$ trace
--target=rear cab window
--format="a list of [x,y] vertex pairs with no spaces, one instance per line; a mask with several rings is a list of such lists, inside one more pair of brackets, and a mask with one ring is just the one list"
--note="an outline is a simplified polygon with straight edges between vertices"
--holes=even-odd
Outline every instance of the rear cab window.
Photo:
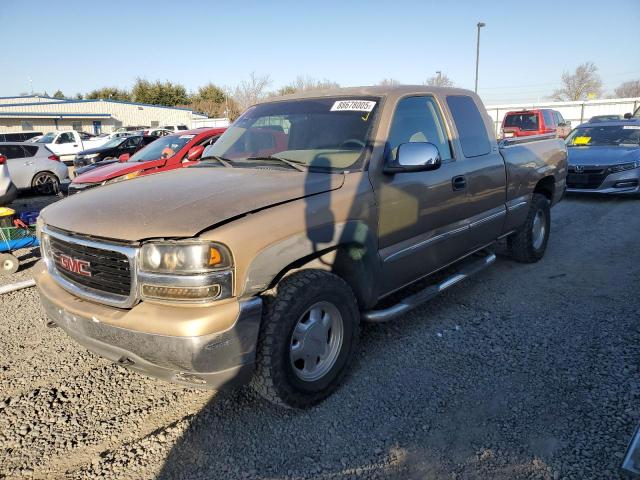
[[539,125],[538,114],[535,112],[519,112],[517,113],[511,113],[506,116],[504,120],[503,128],[510,128],[514,127],[524,131],[534,131],[539,129]]
[[474,101],[471,97],[464,95],[447,96],[447,104],[451,113],[458,132],[460,142],[464,156],[468,158],[489,154],[491,150],[491,144],[483,118]]

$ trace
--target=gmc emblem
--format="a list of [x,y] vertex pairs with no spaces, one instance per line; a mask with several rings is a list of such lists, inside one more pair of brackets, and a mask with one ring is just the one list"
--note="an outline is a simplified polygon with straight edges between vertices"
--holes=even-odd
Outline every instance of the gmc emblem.
[[90,266],[91,266],[90,262],[73,258],[69,256],[64,254],[59,254],[59,263],[62,268],[70,272],[85,276],[91,276]]

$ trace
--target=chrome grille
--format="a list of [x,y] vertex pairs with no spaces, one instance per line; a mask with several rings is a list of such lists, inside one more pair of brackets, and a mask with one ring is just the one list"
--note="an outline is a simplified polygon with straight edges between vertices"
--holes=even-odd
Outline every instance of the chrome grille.
[[138,302],[137,281],[135,276],[137,247],[105,242],[60,231],[47,226],[43,228],[42,249],[48,270],[58,284],[78,297],[121,308],[130,308]]
[[[121,253],[71,243],[52,237],[50,243],[52,258],[59,274],[72,282],[97,291],[124,296],[129,296],[131,289],[131,272],[128,258]],[[88,263],[88,275],[76,273],[64,267],[61,261],[62,255]]]

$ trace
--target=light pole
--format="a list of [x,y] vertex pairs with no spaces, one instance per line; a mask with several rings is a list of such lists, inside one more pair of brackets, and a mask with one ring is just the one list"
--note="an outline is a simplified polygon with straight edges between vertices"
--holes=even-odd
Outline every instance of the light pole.
[[437,78],[436,80],[436,84],[437,86],[441,86],[441,71],[436,71]]
[[476,62],[475,83],[475,87],[474,92],[477,93],[478,85],[478,76],[479,62],[480,40],[480,30],[481,28],[486,26],[486,24],[482,22],[478,22],[477,25],[477,43]]

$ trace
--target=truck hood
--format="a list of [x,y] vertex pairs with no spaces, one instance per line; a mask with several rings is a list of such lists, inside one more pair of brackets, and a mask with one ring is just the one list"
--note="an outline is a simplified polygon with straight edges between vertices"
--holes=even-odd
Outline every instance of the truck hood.
[[70,197],[46,207],[41,214],[46,224],[63,230],[91,236],[128,241],[136,241],[151,238],[180,238],[191,237],[208,228],[237,216],[278,204],[340,188],[344,181],[344,174],[315,173],[277,170],[214,167],[204,168],[193,167],[144,177],[100,187]]
[[77,184],[92,183],[101,183],[107,180],[114,178],[133,172],[150,168],[158,167],[158,161],[151,161],[149,162],[117,162],[104,165],[91,170],[74,178],[73,183]]
[[568,164],[571,166],[579,165],[588,166],[607,166],[636,161],[640,161],[640,147],[598,146],[581,146],[579,147],[571,147],[567,148],[568,156]]

